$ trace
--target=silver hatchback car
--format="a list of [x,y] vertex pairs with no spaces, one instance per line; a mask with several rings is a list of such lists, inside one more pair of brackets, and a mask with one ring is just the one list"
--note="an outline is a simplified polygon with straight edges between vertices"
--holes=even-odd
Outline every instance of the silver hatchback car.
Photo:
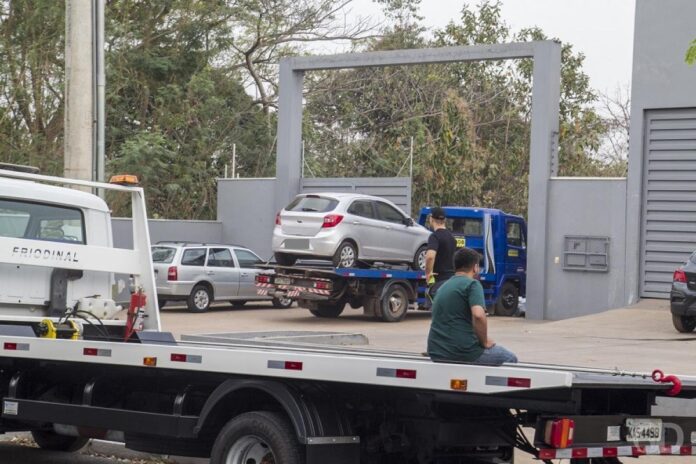
[[293,265],[298,258],[317,259],[331,259],[335,267],[354,267],[363,262],[409,263],[414,269],[424,269],[426,247],[430,231],[416,223],[391,202],[378,197],[351,193],[318,193],[299,195],[277,215],[273,236],[273,249],[276,261],[281,265]]
[[255,278],[260,269],[254,267],[263,262],[256,254],[247,248],[236,246],[170,242],[161,242],[151,247],[159,305],[161,307],[169,301],[185,301],[191,312],[205,312],[213,301],[230,301],[234,307],[241,307],[249,301],[271,300],[275,308],[286,308],[292,305],[292,300],[259,296],[256,291]]

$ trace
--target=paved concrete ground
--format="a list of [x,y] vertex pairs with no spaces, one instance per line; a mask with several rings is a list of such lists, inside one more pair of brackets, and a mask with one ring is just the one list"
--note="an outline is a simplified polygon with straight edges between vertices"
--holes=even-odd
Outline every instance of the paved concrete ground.
[[[521,360],[527,362],[555,363],[649,372],[658,367],[668,373],[696,375],[696,334],[686,335],[679,334],[673,329],[667,301],[646,300],[633,307],[609,311],[601,314],[554,322],[528,321],[522,318],[490,318],[489,329],[491,337],[499,343],[516,352]],[[191,314],[181,307],[165,307],[162,313],[163,329],[174,332],[177,337],[184,333],[197,333],[265,331],[277,330],[294,331],[314,330],[321,331],[359,332],[368,336],[371,348],[410,351],[419,353],[425,350],[430,314],[422,312],[411,312],[402,323],[388,324],[365,317],[357,310],[347,309],[341,317],[331,320],[314,318],[307,310],[299,308],[277,310],[260,303],[253,303],[242,309],[233,309],[228,306],[218,306],[203,314]],[[0,447],[0,462],[55,463],[70,462],[96,464],[120,462],[101,457],[85,456],[73,460],[37,450],[17,450],[3,443]],[[642,464],[688,463],[690,458],[649,457],[635,461]],[[525,455],[519,455],[517,463],[535,462]],[[170,461],[154,460],[153,463]]]

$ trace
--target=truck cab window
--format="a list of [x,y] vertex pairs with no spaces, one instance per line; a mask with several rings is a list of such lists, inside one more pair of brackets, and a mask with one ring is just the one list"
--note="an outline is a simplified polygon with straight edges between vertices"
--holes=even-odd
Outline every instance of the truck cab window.
[[507,241],[508,245],[518,247],[524,246],[524,243],[522,235],[522,231],[521,226],[519,222],[507,222]]
[[80,243],[85,244],[83,213],[78,209],[44,204],[1,199],[0,204],[0,236],[61,242]]

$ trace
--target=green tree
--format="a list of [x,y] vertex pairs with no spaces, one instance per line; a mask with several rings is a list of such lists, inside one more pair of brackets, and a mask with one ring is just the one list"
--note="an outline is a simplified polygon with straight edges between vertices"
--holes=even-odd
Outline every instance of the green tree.
[[685,60],[689,65],[693,65],[696,61],[696,39],[694,39],[687,50]]

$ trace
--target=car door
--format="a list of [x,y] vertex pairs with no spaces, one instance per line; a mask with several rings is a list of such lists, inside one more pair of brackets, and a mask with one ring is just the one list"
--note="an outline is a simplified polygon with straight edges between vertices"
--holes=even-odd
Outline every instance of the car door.
[[240,270],[236,265],[230,249],[225,247],[211,247],[208,254],[208,258],[206,266],[206,273],[214,288],[215,300],[223,300],[237,297],[240,284]]
[[406,216],[396,208],[382,201],[375,201],[374,203],[378,219],[382,225],[382,231],[379,243],[384,253],[383,259],[403,261],[411,261],[415,252],[412,248],[411,241],[411,235],[408,230],[408,226],[405,224]]
[[241,299],[255,299],[259,298],[256,290],[255,277],[259,270],[255,266],[263,262],[258,256],[249,250],[240,248],[236,248],[234,251],[239,268],[240,273],[239,286],[239,290],[238,294]]
[[347,219],[350,226],[350,235],[358,244],[360,258],[373,259],[380,256],[381,252],[381,235],[383,232],[383,227],[382,222],[377,219],[372,201],[368,200],[361,199],[352,201],[346,212],[350,215]]

